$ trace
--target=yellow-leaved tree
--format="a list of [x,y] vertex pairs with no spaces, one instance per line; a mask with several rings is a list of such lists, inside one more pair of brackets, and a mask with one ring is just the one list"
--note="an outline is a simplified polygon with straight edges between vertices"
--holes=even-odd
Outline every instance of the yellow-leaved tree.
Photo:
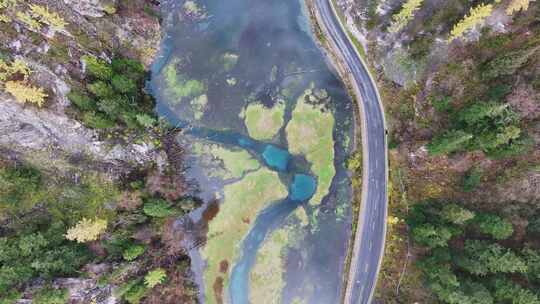
[[483,23],[486,18],[490,16],[493,10],[493,4],[482,4],[470,9],[469,15],[465,16],[462,20],[455,25],[451,31],[449,41],[462,37],[465,32],[471,29],[477,25]]
[[24,61],[17,59],[10,63],[7,63],[0,58],[0,89],[2,89],[13,96],[17,102],[24,103],[30,102],[40,107],[43,105],[47,96],[43,88],[33,86],[29,83],[28,78],[30,76],[31,70]]
[[77,225],[69,229],[65,235],[66,239],[83,243],[91,241],[97,240],[100,235],[106,230],[107,226],[107,221],[102,219],[97,219],[91,220],[84,218],[76,224]]
[[514,12],[525,11],[528,9],[530,2],[530,0],[512,0],[509,4],[506,10],[507,15],[512,15]]
[[403,5],[401,9],[398,13],[394,15],[392,23],[389,28],[389,32],[395,33],[400,31],[406,26],[409,21],[413,19],[415,11],[417,11],[421,6],[424,0],[407,0]]
[[21,103],[25,103],[28,102],[36,104],[40,107],[42,106],[47,95],[42,88],[33,86],[29,84],[24,81],[6,81],[4,90],[14,96],[17,101]]
[[38,19],[41,23],[47,24],[56,30],[63,30],[67,24],[64,20],[58,13],[49,11],[48,7],[32,4],[30,5],[31,14],[34,18]]

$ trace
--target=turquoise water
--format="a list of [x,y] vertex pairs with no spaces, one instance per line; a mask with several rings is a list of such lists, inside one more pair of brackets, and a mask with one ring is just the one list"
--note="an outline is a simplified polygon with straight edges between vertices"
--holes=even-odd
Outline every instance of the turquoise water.
[[[283,226],[298,207],[303,206],[311,222],[299,232],[298,243],[285,254],[285,288],[281,293],[282,303],[291,303],[294,298],[317,304],[338,303],[341,286],[341,271],[350,234],[350,182],[343,164],[349,152],[347,144],[352,131],[352,111],[349,100],[341,83],[327,65],[323,55],[314,42],[301,1],[295,0],[231,0],[225,1],[205,0],[196,2],[207,16],[199,19],[181,14],[184,1],[162,0],[165,33],[160,53],[152,68],[153,75],[150,87],[158,102],[157,111],[172,124],[183,129],[183,133],[191,136],[193,143],[202,140],[246,150],[263,165],[279,173],[279,177],[289,190],[288,198],[275,202],[259,214],[241,244],[241,256],[231,267],[226,303],[247,304],[250,291],[258,287],[249,285],[249,276],[261,245],[272,231]],[[337,118],[334,130],[336,174],[329,193],[320,206],[310,206],[307,202],[316,190],[317,179],[303,155],[293,155],[289,152],[284,129],[268,143],[250,138],[240,114],[248,103],[257,101],[271,107],[279,98],[286,103],[285,124],[290,120],[295,101],[311,83],[326,90],[333,100],[326,108]],[[200,117],[194,117],[192,103],[170,99],[163,76],[163,68],[174,60],[180,60],[176,70],[187,78],[201,81],[209,103]],[[211,195],[223,185],[210,185],[206,178],[196,174],[199,164],[195,161],[186,165],[188,178],[194,179],[201,186],[201,192]],[[238,54],[238,63],[233,67],[224,68],[219,58],[224,53]],[[194,271],[200,276],[196,269],[204,269],[204,263],[194,257]],[[227,81],[234,78],[234,85]],[[202,292],[203,282],[199,277]],[[209,195],[208,202],[214,199]]]
[[293,182],[290,188],[290,199],[298,201],[306,201],[312,197],[316,190],[316,181],[312,176],[304,174],[295,174],[294,177]]
[[279,171],[286,171],[290,156],[289,152],[285,150],[276,147],[272,145],[268,145],[264,150],[262,155],[264,159],[266,164],[270,167],[278,170]]

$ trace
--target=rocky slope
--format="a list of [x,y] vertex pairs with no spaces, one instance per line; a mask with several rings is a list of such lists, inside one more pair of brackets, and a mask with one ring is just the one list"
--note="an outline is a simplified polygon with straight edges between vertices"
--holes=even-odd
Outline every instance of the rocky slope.
[[[138,71],[140,62],[147,72],[160,45],[161,35],[158,1],[146,0],[0,0],[0,167],[0,249],[4,258],[0,258],[0,303],[104,303],[192,303],[197,291],[190,279],[189,262],[181,245],[183,235],[174,220],[194,208],[198,203],[196,198],[191,197],[182,175],[182,149],[176,142],[177,133],[155,118],[151,108],[153,101],[146,92],[139,74],[135,75],[136,81],[124,78],[107,79],[115,89],[115,97],[132,96],[146,111],[135,127],[128,125],[124,116],[100,128],[95,127],[101,121],[87,119],[102,114],[106,109],[98,108],[85,113],[84,105],[72,103],[70,93],[81,92],[106,105],[91,88],[103,87],[104,81],[95,74],[99,69],[109,71],[116,58]],[[79,226],[84,230],[101,229],[81,245],[67,239],[66,228]],[[38,238],[23,256],[10,251],[34,237]],[[154,269],[153,275],[167,275],[169,279],[159,278],[157,287],[145,282]],[[81,226],[85,219],[105,222],[105,229],[94,226]],[[51,235],[50,230],[58,226],[62,232]],[[75,252],[84,252],[83,260],[77,260]]]
[[[44,162],[46,158],[62,157],[68,159],[72,157],[87,157],[99,163],[111,163],[115,164],[130,163],[134,165],[148,164],[156,160],[157,154],[151,142],[146,143],[118,142],[104,137],[94,130],[86,127],[74,118],[73,111],[69,100],[66,96],[72,88],[82,87],[84,80],[84,65],[80,57],[84,55],[92,55],[108,60],[115,54],[138,59],[148,67],[160,44],[160,27],[154,4],[146,1],[59,1],[4,1],[11,4],[0,10],[1,14],[12,20],[2,23],[7,26],[5,31],[0,32],[0,53],[5,61],[19,60],[25,63],[31,71],[31,83],[44,89],[47,96],[43,107],[19,103],[9,94],[0,91],[0,147],[13,152],[26,159]],[[16,12],[28,10],[31,5],[40,5],[59,15],[66,24],[60,31],[44,22],[39,29],[33,28],[19,19]],[[37,156],[45,158],[34,160]]]

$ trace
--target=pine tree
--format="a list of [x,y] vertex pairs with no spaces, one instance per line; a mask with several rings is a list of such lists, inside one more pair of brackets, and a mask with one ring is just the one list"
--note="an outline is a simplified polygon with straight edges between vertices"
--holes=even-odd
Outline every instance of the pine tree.
[[5,84],[5,91],[10,94],[13,95],[18,102],[23,103],[29,102],[35,104],[39,107],[43,106],[45,99],[47,95],[42,88],[32,86],[23,81],[7,81]]
[[473,137],[473,135],[461,130],[452,130],[441,136],[435,138],[428,144],[427,149],[431,155],[438,155],[451,153],[459,150],[463,150],[469,142]]
[[505,219],[493,214],[479,214],[475,219],[476,224],[477,224],[479,229],[482,233],[490,235],[497,240],[501,240],[506,239],[512,235],[514,231],[511,223]]
[[431,248],[440,247],[446,247],[449,240],[453,237],[454,233],[449,227],[443,226],[435,226],[431,224],[424,224],[414,227],[412,230],[412,235],[414,240],[420,244]]
[[527,264],[522,258],[509,249],[501,247],[498,243],[490,243],[486,241],[472,240],[466,240],[462,255],[456,260],[459,267],[475,275],[485,275],[491,273],[527,273]]
[[471,211],[459,206],[456,204],[449,204],[444,206],[441,212],[441,217],[447,221],[458,225],[462,225],[474,218],[475,214]]
[[482,23],[486,18],[490,16],[493,10],[493,4],[481,4],[470,9],[469,15],[465,16],[462,20],[455,25],[451,31],[449,41],[459,38],[463,36],[465,32],[473,28],[477,25]]
[[105,80],[110,80],[113,75],[113,71],[111,67],[104,61],[91,56],[86,55],[81,57],[82,61],[86,64],[86,69],[88,74],[98,79]]

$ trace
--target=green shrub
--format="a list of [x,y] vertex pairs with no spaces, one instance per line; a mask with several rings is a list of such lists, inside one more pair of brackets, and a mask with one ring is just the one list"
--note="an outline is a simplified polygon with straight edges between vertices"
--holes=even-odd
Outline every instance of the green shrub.
[[115,125],[115,123],[105,115],[98,112],[86,112],[83,117],[83,122],[88,126],[95,129],[104,129],[113,128]]
[[112,96],[114,97],[101,99],[98,102],[98,110],[104,113],[113,120],[116,120],[117,116],[123,111],[123,102],[122,97]]
[[68,302],[69,297],[68,293],[66,289],[57,289],[50,287],[44,287],[35,294],[32,300],[32,304],[64,304]]
[[19,292],[15,290],[11,290],[4,293],[0,292],[0,304],[16,304],[18,299],[19,300],[22,296],[22,293]]
[[81,57],[86,66],[87,73],[91,76],[103,80],[110,80],[113,75],[113,70],[104,60],[98,59],[92,56],[85,55]]
[[109,15],[114,15],[117,11],[116,5],[113,3],[107,3],[103,6],[103,10]]
[[97,109],[96,104],[96,102],[91,98],[85,94],[79,91],[72,90],[67,96],[70,101],[77,106],[80,110],[85,111],[94,111]]
[[430,99],[433,106],[438,112],[448,112],[451,108],[451,98],[448,96],[441,96],[443,97],[436,98],[432,98]]
[[128,303],[133,304],[139,304],[141,301],[145,296],[147,292],[147,288],[141,284],[140,285],[136,285],[129,290],[124,296],[124,298]]
[[120,297],[130,304],[139,304],[146,294],[148,290],[147,289],[140,279],[133,279],[123,284],[118,288],[116,292],[116,296]]
[[475,213],[456,204],[447,204],[442,208],[441,213],[441,218],[448,222],[458,225],[463,225],[475,217]]
[[114,71],[118,74],[124,75],[130,79],[136,82],[142,80],[145,74],[144,66],[138,61],[126,58],[114,58],[111,64]]
[[425,224],[414,227],[411,232],[414,240],[421,245],[426,246],[430,248],[441,247],[446,247],[450,239],[456,235],[458,230],[452,229],[452,227],[442,225],[438,226],[431,224]]
[[159,284],[161,284],[166,280],[167,276],[165,270],[161,268],[157,268],[147,273],[144,280],[145,284],[148,288],[153,288]]
[[[86,87],[91,96],[86,96],[79,92],[73,93],[70,99],[84,113],[83,122],[91,128],[102,129],[113,127],[116,123],[123,123],[128,129],[141,131],[145,127],[152,127],[156,121],[150,116],[154,103],[152,98],[144,92],[144,82],[145,72],[144,67],[140,62],[125,58],[114,58],[110,64],[94,57],[84,56],[83,60],[87,65],[87,69],[90,80]],[[96,102],[90,102],[93,98]]]
[[27,232],[7,238],[0,238],[0,292],[6,290],[19,287],[33,279],[39,277],[46,279],[58,276],[62,276],[74,274],[79,268],[89,260],[90,254],[85,246],[80,245],[76,243],[67,241],[64,237],[66,230],[65,226],[60,223],[49,223],[49,228],[43,232]]
[[115,91],[122,93],[127,93],[132,94],[132,95],[136,93],[137,87],[135,81],[132,80],[125,76],[121,75],[114,75],[111,81],[113,87]]
[[535,143],[533,139],[527,136],[523,136],[513,140],[507,145],[498,147],[494,150],[488,151],[488,155],[493,158],[502,158],[514,156],[523,154],[533,149],[535,145]]
[[507,220],[500,217],[496,215],[490,214],[481,214],[475,218],[475,221],[478,226],[480,232],[487,234],[491,236],[495,239],[500,240],[506,239],[512,235],[514,231],[511,223]]
[[464,150],[467,146],[470,141],[473,137],[473,135],[461,130],[453,130],[449,131],[443,135],[436,136],[432,141],[432,142],[428,144],[427,149],[431,155],[437,155],[446,154],[458,151]]
[[132,261],[136,259],[138,257],[143,254],[145,250],[145,246],[137,244],[133,244],[123,251],[123,258],[127,261]]
[[0,215],[7,213],[13,214],[26,212],[31,209],[37,204],[46,200],[48,194],[44,191],[41,191],[43,186],[41,173],[35,168],[24,165],[18,166],[8,166],[4,168],[0,168]]
[[483,79],[489,80],[505,76],[512,75],[527,62],[532,55],[540,48],[535,47],[531,49],[526,49],[518,50],[511,52],[504,52],[500,55],[494,59],[490,61],[484,66],[482,74]]
[[156,119],[147,114],[137,114],[136,117],[138,123],[142,126],[146,128],[152,128],[156,123]]
[[482,173],[478,168],[471,168],[465,175],[462,183],[463,191],[468,192],[470,192],[474,190],[479,186],[481,181]]
[[127,128],[135,130],[140,128],[140,125],[137,118],[138,113],[131,111],[127,111],[122,113],[121,112],[120,119],[127,127]]
[[143,212],[147,215],[153,217],[157,217],[161,218],[171,216],[175,214],[175,211],[173,210],[168,202],[162,199],[148,199],[145,203],[143,208]]
[[96,96],[100,98],[108,98],[112,97],[116,94],[115,93],[112,87],[107,83],[103,81],[97,81],[88,85],[87,87],[90,92]]

